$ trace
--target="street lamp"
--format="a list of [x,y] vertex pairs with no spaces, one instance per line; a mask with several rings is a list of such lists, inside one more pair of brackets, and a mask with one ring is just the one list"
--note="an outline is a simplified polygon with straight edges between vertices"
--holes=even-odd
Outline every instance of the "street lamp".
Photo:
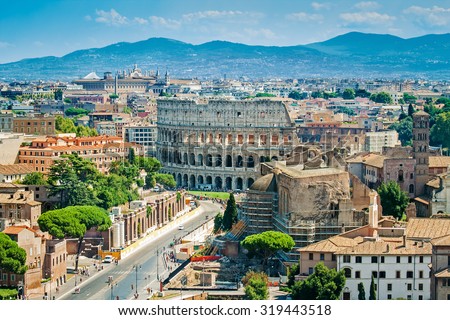
[[137,299],[138,296],[138,269],[140,269],[143,267],[139,265],[134,265],[133,268],[134,268],[136,273],[134,274],[136,274],[135,281],[135,295]]
[[117,286],[117,282],[111,282],[110,285],[110,300],[114,300],[114,294],[113,289],[114,291],[114,285]]

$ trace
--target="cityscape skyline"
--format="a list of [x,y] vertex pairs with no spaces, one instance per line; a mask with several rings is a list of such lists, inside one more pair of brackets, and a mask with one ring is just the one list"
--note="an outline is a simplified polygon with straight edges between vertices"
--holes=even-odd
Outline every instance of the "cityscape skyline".
[[[8,2],[3,4],[3,15],[0,25],[1,30],[11,30],[0,35],[0,64],[22,59],[52,55],[60,56],[76,50],[103,46],[123,41],[132,42],[154,37],[166,37],[194,44],[198,44],[214,40],[222,40],[250,44],[284,46],[306,44],[326,40],[351,31],[371,33],[390,34],[405,38],[409,38],[432,33],[445,33],[449,32],[450,16],[450,1],[430,1],[424,6],[421,1],[398,2],[378,1],[353,1],[347,0],[336,3],[329,1],[296,1],[282,0],[275,3],[271,1],[186,1],[176,0],[169,3],[164,1],[153,1],[150,7],[147,2],[138,0],[128,1],[113,0],[107,3],[82,1],[66,1],[55,3],[51,1],[33,2],[26,0],[19,3]],[[37,28],[38,32],[29,32]]]

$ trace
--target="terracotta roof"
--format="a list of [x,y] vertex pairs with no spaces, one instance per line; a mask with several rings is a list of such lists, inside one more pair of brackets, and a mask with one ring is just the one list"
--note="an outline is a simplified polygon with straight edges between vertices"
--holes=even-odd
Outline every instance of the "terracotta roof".
[[402,241],[398,242],[373,241],[367,241],[350,248],[346,248],[336,252],[336,254],[355,255],[374,255],[378,254],[385,255],[410,255],[412,254],[431,255],[432,247],[430,243],[424,242],[417,242],[408,240],[405,248]]
[[439,237],[431,240],[431,242],[433,245],[440,246],[450,246],[450,235],[446,235],[446,236]]
[[22,174],[26,174],[31,173],[35,171],[32,165],[22,164],[14,164],[10,165],[0,165],[0,174],[7,175]]
[[445,269],[435,274],[435,277],[440,278],[450,278],[450,269]]
[[413,199],[416,201],[422,203],[426,205],[429,205],[429,201],[427,201],[427,200],[420,197],[417,197]]
[[442,167],[447,168],[450,164],[450,157],[448,156],[430,156],[429,159],[429,167],[431,168],[438,167]]
[[424,111],[420,110],[422,111],[415,112],[413,115],[413,117],[416,116],[429,116],[429,114]]
[[34,233],[36,233],[35,230],[32,229],[26,226],[8,226],[3,232],[3,233],[8,234],[18,234],[24,230],[25,229],[26,229]]
[[426,183],[426,185],[435,189],[439,189],[440,187],[440,179],[441,178],[437,177],[435,178],[434,178]]
[[440,219],[428,218],[412,218],[408,223],[406,229],[406,234],[407,238],[420,239],[432,239],[448,235],[450,235],[450,219],[444,218]]
[[334,253],[335,252],[342,248],[351,247],[356,245],[361,241],[354,239],[348,238],[338,235],[309,245],[305,247],[298,249],[298,252],[330,252]]
[[363,159],[363,163],[364,163],[367,165],[378,168],[383,168],[384,164],[384,160],[388,158],[387,157],[382,155],[374,154],[369,155],[371,156],[366,157]]

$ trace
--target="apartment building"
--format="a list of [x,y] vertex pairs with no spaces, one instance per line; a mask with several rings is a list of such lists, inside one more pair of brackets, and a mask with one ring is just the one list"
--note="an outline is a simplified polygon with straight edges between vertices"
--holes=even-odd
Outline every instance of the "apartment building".
[[134,143],[123,142],[122,138],[114,136],[106,136],[106,135],[91,137],[77,137],[73,134],[62,134],[64,135],[49,136],[33,140],[31,146],[24,146],[19,148],[19,163],[32,165],[36,172],[48,173],[55,160],[58,160],[62,155],[77,154],[83,158],[90,159],[96,166],[99,171],[104,173],[109,170],[109,166],[112,162],[120,160],[127,156],[130,149],[132,147],[137,155],[143,155],[143,147]]
[[55,133],[55,117],[35,116],[37,117],[17,117],[12,120],[13,126],[13,133],[20,133],[40,135],[51,135]]

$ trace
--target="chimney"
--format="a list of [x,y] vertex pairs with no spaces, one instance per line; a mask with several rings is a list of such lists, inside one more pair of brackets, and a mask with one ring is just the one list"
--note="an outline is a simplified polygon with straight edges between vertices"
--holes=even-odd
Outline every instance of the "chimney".
[[386,251],[388,254],[390,251],[390,246],[391,245],[387,244]]
[[403,235],[403,247],[407,248],[406,247],[406,235]]

